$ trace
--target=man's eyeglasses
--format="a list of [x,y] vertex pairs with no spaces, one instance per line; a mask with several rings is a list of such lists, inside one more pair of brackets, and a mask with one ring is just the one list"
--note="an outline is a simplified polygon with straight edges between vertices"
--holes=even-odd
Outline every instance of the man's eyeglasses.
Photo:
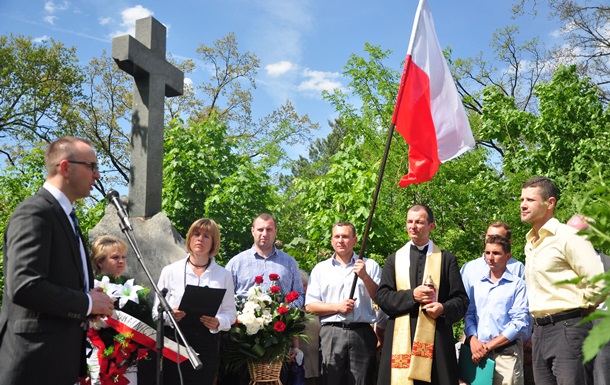
[[[98,163],[94,162],[76,161],[70,160],[66,160],[69,162],[67,163],[77,164],[86,165],[90,167],[91,171],[95,173],[95,172],[99,171],[99,168]],[[59,166],[59,164],[56,164],[56,166]]]

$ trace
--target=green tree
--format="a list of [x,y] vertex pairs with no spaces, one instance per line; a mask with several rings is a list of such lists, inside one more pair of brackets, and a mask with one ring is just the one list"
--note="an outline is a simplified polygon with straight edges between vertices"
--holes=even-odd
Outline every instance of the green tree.
[[216,40],[212,46],[201,45],[197,50],[198,55],[213,75],[210,79],[197,87],[202,91],[205,99],[197,116],[198,120],[207,120],[214,114],[220,120],[228,125],[234,124],[238,126],[249,122],[251,115],[251,105],[252,101],[251,88],[256,88],[255,78],[260,66],[260,61],[255,54],[250,52],[240,53],[238,49],[238,43],[235,34],[231,32],[226,36]]
[[222,228],[222,260],[251,245],[252,240],[249,231],[252,219],[262,211],[269,211],[274,191],[265,168],[254,164],[249,157],[235,154],[235,145],[226,134],[226,125],[213,118],[199,123],[192,122],[185,125],[175,120],[166,130],[165,137],[163,209],[179,232],[184,236],[192,222],[201,217],[208,217],[217,221]]
[[[44,154],[41,149],[36,148],[29,152],[17,155],[21,160],[19,166],[14,165],[10,165],[3,169],[0,175],[0,233],[4,235],[10,216],[19,203],[34,193],[41,187],[44,182],[44,178],[40,171],[44,164]],[[3,263],[4,237],[0,238],[0,273],[0,309],[2,304],[4,286]]]
[[2,138],[2,152],[10,163],[17,164],[19,155],[24,154],[20,150],[24,148],[33,148],[41,142],[49,142],[59,136],[77,132],[79,121],[78,110],[74,108],[81,96],[82,72],[78,64],[74,47],[69,49],[62,44],[53,40],[36,43],[29,37],[11,34],[7,36],[0,36],[0,111],[0,138]]
[[85,77],[83,84],[85,91],[85,96],[79,106],[83,123],[79,135],[89,140],[94,144],[100,165],[102,179],[98,187],[103,196],[107,195],[105,186],[110,185],[126,186],[129,180],[130,146],[130,140],[132,89],[133,80],[130,76],[118,68],[113,59],[104,52],[98,57],[93,59],[84,67]]
[[[207,216],[213,219],[222,226],[222,254],[218,259],[224,264],[231,258],[240,252],[252,246],[252,236],[250,231],[253,219],[259,214],[265,212],[273,213],[277,198],[275,194],[275,187],[271,184],[271,180],[265,169],[252,163],[248,158],[242,158],[233,173],[227,176],[214,186],[205,202],[205,211]],[[277,223],[281,230],[277,239],[280,245],[284,232],[282,224]]]
[[[344,133],[349,133],[334,156],[323,159],[328,172],[318,174],[307,171],[295,179],[287,191],[295,197],[294,205],[298,208],[300,229],[294,229],[295,237],[289,245],[292,253],[300,257],[299,262],[310,266],[331,253],[328,241],[332,224],[340,219],[353,221],[361,236],[369,214],[374,189],[384,148],[386,130],[393,111],[395,95],[398,89],[399,72],[383,64],[390,53],[370,45],[365,45],[366,57],[351,56],[343,74],[351,79],[348,91],[338,91],[325,96],[336,107]],[[391,145],[390,153],[366,248],[366,254],[383,262],[385,257],[406,242],[405,219],[407,207],[417,203],[427,203],[438,214],[439,227],[434,234],[435,241],[462,257],[462,262],[479,253],[487,221],[506,219],[488,208],[506,200],[500,173],[489,164],[489,153],[483,148],[443,165],[433,181],[419,186],[413,185],[403,190],[396,185],[400,177],[407,173],[407,147],[402,137],[395,133]],[[496,194],[489,194],[490,188]]]

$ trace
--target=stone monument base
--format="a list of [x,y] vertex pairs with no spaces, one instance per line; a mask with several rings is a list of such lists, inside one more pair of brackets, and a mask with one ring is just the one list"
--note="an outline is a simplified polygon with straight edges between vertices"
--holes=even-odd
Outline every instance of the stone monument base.
[[[149,218],[129,218],[134,231],[130,232],[141,252],[145,264],[156,284],[159,278],[162,268],[186,256],[185,241],[173,226],[166,215],[161,212]],[[108,205],[104,217],[89,233],[89,240],[91,245],[96,237],[103,235],[112,235],[123,240],[128,244],[126,276],[134,278],[136,284],[143,285],[151,289],[151,300],[154,296],[152,286],[126,236],[121,230],[121,222],[116,210],[112,205]],[[125,208],[126,197],[122,196],[121,201]]]

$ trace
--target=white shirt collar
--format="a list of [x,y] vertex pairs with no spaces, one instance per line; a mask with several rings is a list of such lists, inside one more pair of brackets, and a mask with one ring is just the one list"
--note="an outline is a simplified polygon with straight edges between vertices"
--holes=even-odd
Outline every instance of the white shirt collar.
[[69,200],[64,193],[48,182],[44,182],[43,186],[58,202],[68,217],[73,209],[74,209],[72,204]]

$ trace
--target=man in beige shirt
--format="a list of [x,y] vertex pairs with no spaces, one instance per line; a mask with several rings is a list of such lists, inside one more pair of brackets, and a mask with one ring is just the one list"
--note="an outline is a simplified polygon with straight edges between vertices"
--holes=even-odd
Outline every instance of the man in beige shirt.
[[[590,242],[578,235],[574,228],[562,224],[553,217],[559,195],[559,191],[553,181],[545,177],[534,177],[525,182],[522,189],[520,209],[522,222],[531,223],[532,229],[527,233],[525,251],[526,258],[525,273],[530,311],[534,317],[533,344],[533,367],[535,383],[539,385],[558,385],[591,384],[592,380],[583,364],[582,343],[592,326],[591,322],[579,324],[583,317],[595,308],[600,286],[589,284],[587,280],[603,272],[602,264]],[[581,276],[585,279],[577,284],[568,283],[556,284],[562,281],[571,280]]]

